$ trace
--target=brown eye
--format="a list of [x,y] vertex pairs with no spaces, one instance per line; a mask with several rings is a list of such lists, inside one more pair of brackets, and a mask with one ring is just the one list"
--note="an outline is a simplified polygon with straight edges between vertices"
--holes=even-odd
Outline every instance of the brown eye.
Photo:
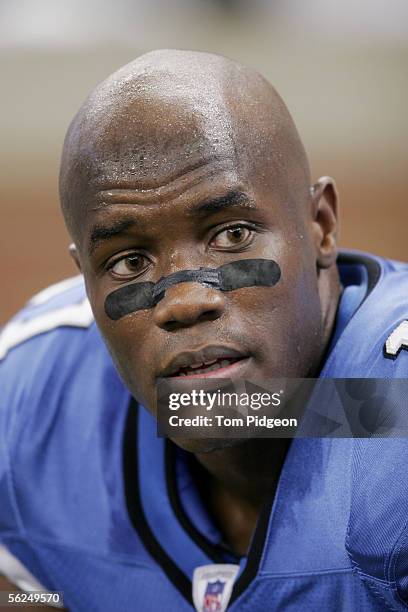
[[211,242],[211,246],[225,248],[237,246],[242,246],[248,243],[249,240],[252,236],[252,232],[249,227],[241,226],[236,226],[224,230],[217,234]]
[[119,277],[131,277],[136,275],[140,273],[148,266],[149,260],[145,256],[137,254],[133,254],[122,258],[122,259],[116,261],[111,267],[111,272],[115,275]]

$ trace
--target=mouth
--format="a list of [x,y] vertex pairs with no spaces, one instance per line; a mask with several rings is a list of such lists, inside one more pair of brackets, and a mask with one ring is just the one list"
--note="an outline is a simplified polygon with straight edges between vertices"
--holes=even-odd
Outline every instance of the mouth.
[[175,378],[222,378],[232,376],[239,368],[242,364],[250,359],[249,355],[232,348],[224,346],[208,346],[196,351],[184,352],[179,354],[170,360],[163,371],[162,377]]

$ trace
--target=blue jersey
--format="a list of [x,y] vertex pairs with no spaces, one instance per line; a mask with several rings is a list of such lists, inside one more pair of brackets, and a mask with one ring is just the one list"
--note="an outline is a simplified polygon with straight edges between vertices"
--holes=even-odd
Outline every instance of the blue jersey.
[[[408,444],[405,439],[294,439],[289,447],[275,496],[262,509],[247,557],[237,558],[223,546],[222,536],[210,518],[194,484],[188,453],[156,435],[156,422],[144,408],[136,404],[118,376],[92,317],[81,276],[40,293],[5,328],[0,338],[0,543],[48,590],[63,591],[65,604],[71,611],[192,611],[197,568],[237,567],[228,608],[232,611],[377,611],[406,609],[408,598]],[[340,302],[331,347],[320,375],[324,377],[406,378],[408,373],[407,328],[408,312],[408,265],[350,251],[338,259],[344,291]],[[218,610],[224,585],[219,579],[205,585],[201,610]]]

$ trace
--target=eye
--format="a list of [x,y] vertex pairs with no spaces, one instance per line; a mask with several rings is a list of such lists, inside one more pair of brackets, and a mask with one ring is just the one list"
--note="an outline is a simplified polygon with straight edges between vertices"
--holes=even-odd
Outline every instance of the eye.
[[254,232],[248,226],[239,225],[227,228],[219,232],[211,241],[210,246],[218,248],[243,247],[249,245],[252,241]]
[[114,276],[122,278],[133,277],[138,275],[144,271],[148,266],[150,262],[148,258],[143,255],[139,254],[130,254],[115,261],[108,266],[109,270]]

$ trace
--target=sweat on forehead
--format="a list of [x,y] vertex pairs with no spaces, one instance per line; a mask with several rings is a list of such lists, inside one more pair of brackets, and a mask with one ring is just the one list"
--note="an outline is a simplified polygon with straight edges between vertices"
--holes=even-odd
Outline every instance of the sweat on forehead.
[[258,173],[265,180],[270,178],[280,190],[296,190],[300,178],[302,191],[309,187],[309,174],[307,158],[293,122],[283,102],[269,83],[255,71],[221,56],[199,52],[163,50],[149,53],[124,66],[95,88],[72,121],[65,140],[60,173],[60,191],[62,207],[70,230],[74,233],[74,212],[77,204],[86,202],[89,190],[100,188],[122,188],[151,189],[163,185],[186,172],[209,161],[229,159],[239,172]]

